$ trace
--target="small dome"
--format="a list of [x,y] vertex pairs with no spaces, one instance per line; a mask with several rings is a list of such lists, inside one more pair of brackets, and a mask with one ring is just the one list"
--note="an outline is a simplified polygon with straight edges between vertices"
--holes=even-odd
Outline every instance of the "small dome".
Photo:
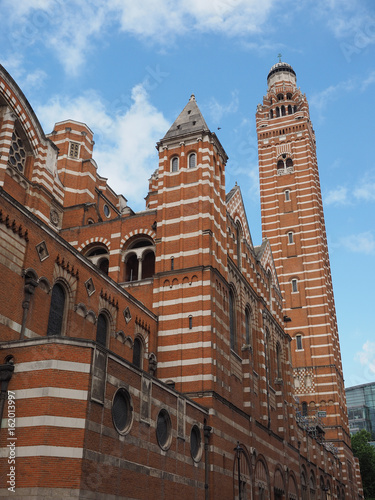
[[267,79],[267,81],[269,81],[270,77],[276,73],[282,72],[286,72],[291,73],[295,76],[296,76],[296,74],[292,67],[292,66],[287,63],[283,62],[278,62],[272,66],[269,72]]

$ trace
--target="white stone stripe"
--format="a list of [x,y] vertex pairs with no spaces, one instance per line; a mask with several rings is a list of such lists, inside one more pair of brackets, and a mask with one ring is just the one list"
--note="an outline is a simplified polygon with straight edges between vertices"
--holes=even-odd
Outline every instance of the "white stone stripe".
[[[178,383],[188,382],[205,381],[215,381],[216,377],[215,378],[212,374],[208,374],[206,375],[185,376],[179,377],[174,377],[173,380],[174,381]],[[166,378],[161,378],[160,380],[164,382],[166,382],[171,379],[170,378],[170,377]]]
[[85,194],[89,195],[93,200],[94,198],[94,194],[89,191],[88,189],[84,189],[80,190],[66,187],[64,188],[66,192],[69,192],[77,194]]
[[195,358],[183,360],[178,359],[173,361],[163,362],[158,361],[158,368],[180,367],[185,366],[190,366],[202,364],[215,364],[213,359],[211,357],[207,358]]
[[64,361],[56,359],[50,359],[46,360],[43,360],[28,362],[19,363],[15,364],[15,368],[14,372],[17,373],[40,370],[53,369],[67,371],[71,371],[83,373],[90,373],[91,365],[86,363]]
[[[43,426],[60,427],[80,429],[84,429],[86,420],[82,418],[76,418],[56,416],[44,415],[37,415],[39,416],[23,417],[16,417],[16,429],[27,427]],[[8,419],[3,419],[2,423],[2,427],[7,428],[8,423]]]
[[168,321],[185,318],[190,314],[194,315],[194,318],[204,317],[207,316],[211,316],[211,312],[210,310],[208,311],[198,311],[200,312],[194,311],[185,311],[182,315],[181,313],[177,314],[163,315],[159,316],[159,322],[164,321]]
[[165,256],[160,256],[156,258],[156,261],[159,262],[165,260],[170,260],[171,257],[177,258],[180,257],[196,255],[201,254],[206,254],[210,253],[210,249],[206,248],[208,249],[198,249],[190,251],[185,251],[176,253],[168,254],[163,255]]
[[207,301],[211,300],[211,295],[196,295],[198,296],[191,297],[187,297],[178,299],[166,300],[159,302],[153,304],[153,308],[154,307],[165,306],[163,307],[171,306],[179,304],[193,303],[201,301]]
[[[211,287],[212,286],[212,282],[210,280],[206,280],[201,282],[199,281],[195,281],[190,284],[189,283],[184,286],[184,288],[202,287],[203,288],[207,286]],[[170,288],[170,286],[163,286],[165,287],[154,288],[154,295],[161,292],[165,293],[169,291],[173,291],[173,288]]]
[[[39,457],[44,456],[55,457],[68,458],[81,459],[83,456],[83,448],[73,447],[64,447],[43,445],[35,446],[18,446],[16,441],[16,458],[23,457]],[[4,458],[9,456],[9,448],[0,448],[0,457]]]
[[[190,343],[182,344],[177,344],[165,346],[159,346],[158,348],[158,352],[172,352],[175,350],[179,350],[184,349],[184,351],[188,350],[189,349],[198,349],[211,348],[211,344],[210,340],[205,342]],[[210,325],[207,329],[207,331],[211,329]],[[200,329],[201,332],[204,329]]]
[[42,387],[38,388],[34,388],[15,390],[15,399],[27,399],[45,397],[54,397],[59,398],[79,400],[86,401],[88,396],[88,391],[84,390],[69,389],[65,388],[51,387]]
[[84,177],[88,176],[89,177],[95,182],[96,182],[96,178],[93,176],[91,172],[80,172],[64,168],[64,169],[59,170],[59,174],[61,174],[63,172],[75,176]]

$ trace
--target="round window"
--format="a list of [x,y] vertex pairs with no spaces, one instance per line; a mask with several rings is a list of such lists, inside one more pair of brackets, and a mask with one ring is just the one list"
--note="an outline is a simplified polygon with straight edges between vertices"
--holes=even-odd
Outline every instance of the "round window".
[[168,412],[163,408],[159,413],[157,419],[156,433],[158,442],[160,447],[164,450],[168,449],[171,443],[172,437],[172,426],[170,416]]
[[108,218],[110,215],[111,214],[109,206],[106,203],[103,208],[105,216]]
[[201,457],[201,433],[199,427],[196,425],[194,425],[191,430],[190,437],[190,448],[192,457],[194,461],[199,461]]
[[132,423],[133,409],[131,403],[131,398],[129,393],[125,388],[120,388],[116,393],[113,399],[112,410],[112,416],[114,425],[117,431],[121,434],[126,434],[130,429]]

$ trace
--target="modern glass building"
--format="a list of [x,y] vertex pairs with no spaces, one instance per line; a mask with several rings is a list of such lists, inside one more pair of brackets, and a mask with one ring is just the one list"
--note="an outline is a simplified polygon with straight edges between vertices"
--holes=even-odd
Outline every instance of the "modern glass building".
[[366,384],[346,388],[346,394],[350,431],[352,435],[361,430],[365,429],[371,433],[373,442],[375,439],[375,382]]

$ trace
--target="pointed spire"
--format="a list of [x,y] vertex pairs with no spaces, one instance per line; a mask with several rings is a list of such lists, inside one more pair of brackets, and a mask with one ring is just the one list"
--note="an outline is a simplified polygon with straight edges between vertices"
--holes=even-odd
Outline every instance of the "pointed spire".
[[197,132],[198,133],[204,131],[210,131],[196,102],[195,96],[196,95],[192,94],[187,104],[168,131],[164,137],[163,140],[190,134]]

